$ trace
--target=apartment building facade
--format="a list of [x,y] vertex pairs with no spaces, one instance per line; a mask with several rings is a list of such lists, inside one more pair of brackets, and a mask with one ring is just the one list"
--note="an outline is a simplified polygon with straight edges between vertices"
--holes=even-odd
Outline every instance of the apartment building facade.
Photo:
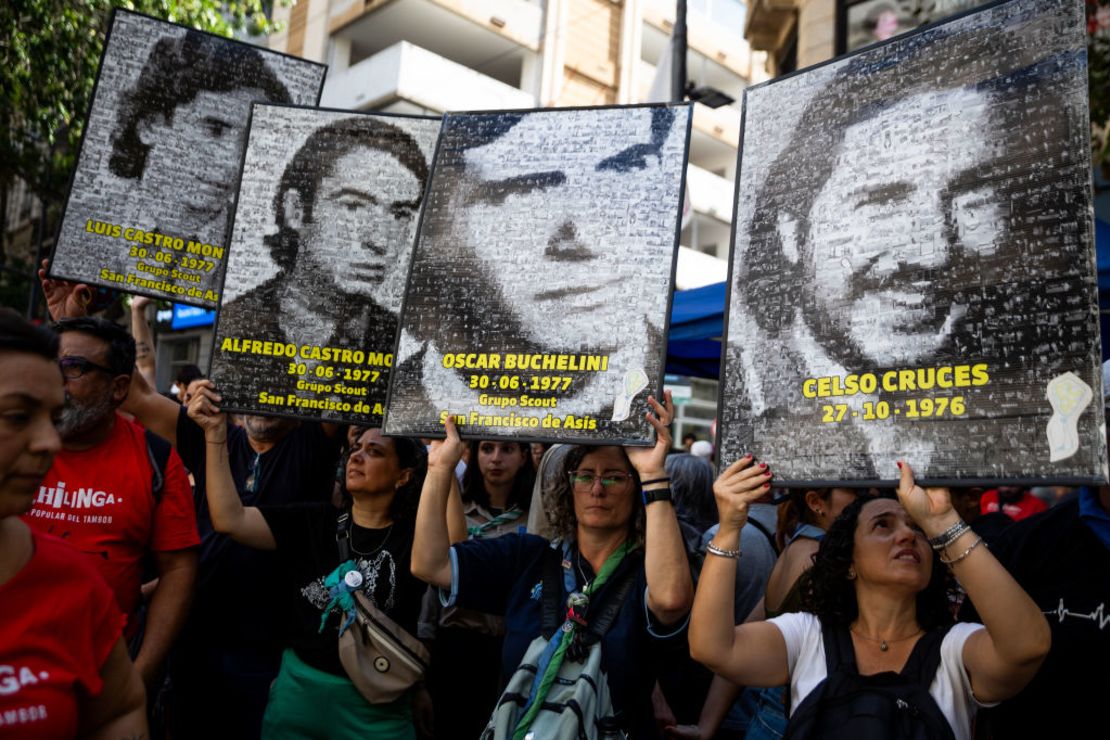
[[[270,38],[271,48],[329,64],[322,106],[348,109],[437,114],[454,110],[487,110],[625,104],[647,101],[658,63],[670,52],[669,39],[675,18],[675,3],[659,0],[300,0],[290,8],[274,8],[275,19],[285,23],[285,31]],[[688,79],[731,95],[736,102],[716,109],[695,103],[688,181],[693,214],[682,236],[683,249],[678,284],[682,290],[725,279],[742,93],[745,86],[766,78],[763,54],[753,54],[742,36],[746,6],[741,0],[695,0],[688,5]]]
[[[274,19],[283,22],[286,30],[270,38],[270,48],[329,64],[323,107],[408,113],[440,114],[447,111],[516,109],[623,104],[649,102],[658,67],[671,55],[670,39],[675,21],[675,2],[668,0],[300,0],[290,8],[275,7]],[[677,285],[682,290],[726,279],[743,89],[767,78],[765,53],[753,52],[743,37],[747,7],[741,0],[689,0],[687,14],[687,78],[698,86],[710,87],[734,98],[734,102],[715,109],[695,102],[687,180],[692,214],[682,233]],[[675,436],[693,431],[706,440],[716,412],[716,382],[697,379],[671,379],[680,402]]]

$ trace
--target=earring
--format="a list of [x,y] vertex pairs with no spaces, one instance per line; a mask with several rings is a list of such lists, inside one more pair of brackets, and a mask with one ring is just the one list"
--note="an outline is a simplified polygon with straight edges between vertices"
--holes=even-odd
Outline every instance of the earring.
[[853,568],[850,568],[848,572],[848,579],[851,580],[855,580],[857,576]]

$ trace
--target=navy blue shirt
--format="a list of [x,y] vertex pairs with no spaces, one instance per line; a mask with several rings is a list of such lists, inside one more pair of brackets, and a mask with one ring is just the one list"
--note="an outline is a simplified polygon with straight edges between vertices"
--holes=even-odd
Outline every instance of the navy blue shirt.
[[[502,686],[519,665],[529,645],[541,633],[543,565],[549,545],[547,540],[531,534],[508,534],[494,539],[465,541],[452,546],[453,584],[449,602],[461,607],[505,616],[506,628],[502,657]],[[646,604],[646,575],[641,565],[635,581],[617,617],[602,641],[602,667],[608,678],[615,711],[624,716],[624,724],[634,737],[659,737],[652,718],[651,693],[662,664],[688,648],[684,636],[685,622],[668,628],[655,624]],[[586,558],[575,557],[571,568],[579,591],[584,588],[583,575],[592,581],[594,574]],[[565,585],[559,604],[565,603],[567,595]],[[604,599],[604,587],[595,598]]]

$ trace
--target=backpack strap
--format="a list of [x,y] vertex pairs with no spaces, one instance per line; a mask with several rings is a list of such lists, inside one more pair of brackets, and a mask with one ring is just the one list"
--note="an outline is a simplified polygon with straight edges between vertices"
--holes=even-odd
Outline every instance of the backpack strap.
[[848,625],[839,625],[822,621],[821,625],[826,664],[826,675],[831,676],[841,667],[847,674],[858,674],[858,667],[856,663],[854,648]]
[[152,432],[148,429],[144,429],[147,453],[152,468],[151,481],[151,491],[156,505],[160,502],[164,491],[165,477],[165,470],[173,447],[168,440]]
[[562,552],[557,542],[553,542],[546,552],[543,565],[541,595],[542,607],[541,634],[547,637],[553,636],[565,620],[565,606],[562,602],[563,581],[562,572]]
[[941,645],[952,625],[939,626],[927,632],[918,640],[901,672],[902,676],[915,680],[920,685],[926,689],[931,685],[941,662]]
[[[941,662],[940,648],[944,638],[953,625],[946,625],[929,630],[917,641],[900,674],[927,688],[931,683]],[[835,670],[842,667],[845,672],[858,674],[854,648],[849,630],[846,626],[828,625],[822,623],[823,644],[825,649],[827,674],[832,675]]]

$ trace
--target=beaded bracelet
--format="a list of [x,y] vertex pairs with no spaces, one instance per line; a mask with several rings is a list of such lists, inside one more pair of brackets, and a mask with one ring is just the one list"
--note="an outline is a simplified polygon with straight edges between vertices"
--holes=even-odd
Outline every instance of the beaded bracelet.
[[945,565],[950,567],[958,563],[967,557],[974,550],[980,545],[984,543],[983,537],[979,537],[976,541],[965,550],[962,554],[955,558],[950,560],[947,560],[940,556],[940,561]]
[[959,520],[946,531],[935,537],[929,538],[928,542],[933,549],[941,552],[971,528],[963,520]]
[[735,550],[727,550],[714,546],[711,542],[706,545],[708,553],[725,558],[739,560],[741,556],[741,552],[739,549]]

